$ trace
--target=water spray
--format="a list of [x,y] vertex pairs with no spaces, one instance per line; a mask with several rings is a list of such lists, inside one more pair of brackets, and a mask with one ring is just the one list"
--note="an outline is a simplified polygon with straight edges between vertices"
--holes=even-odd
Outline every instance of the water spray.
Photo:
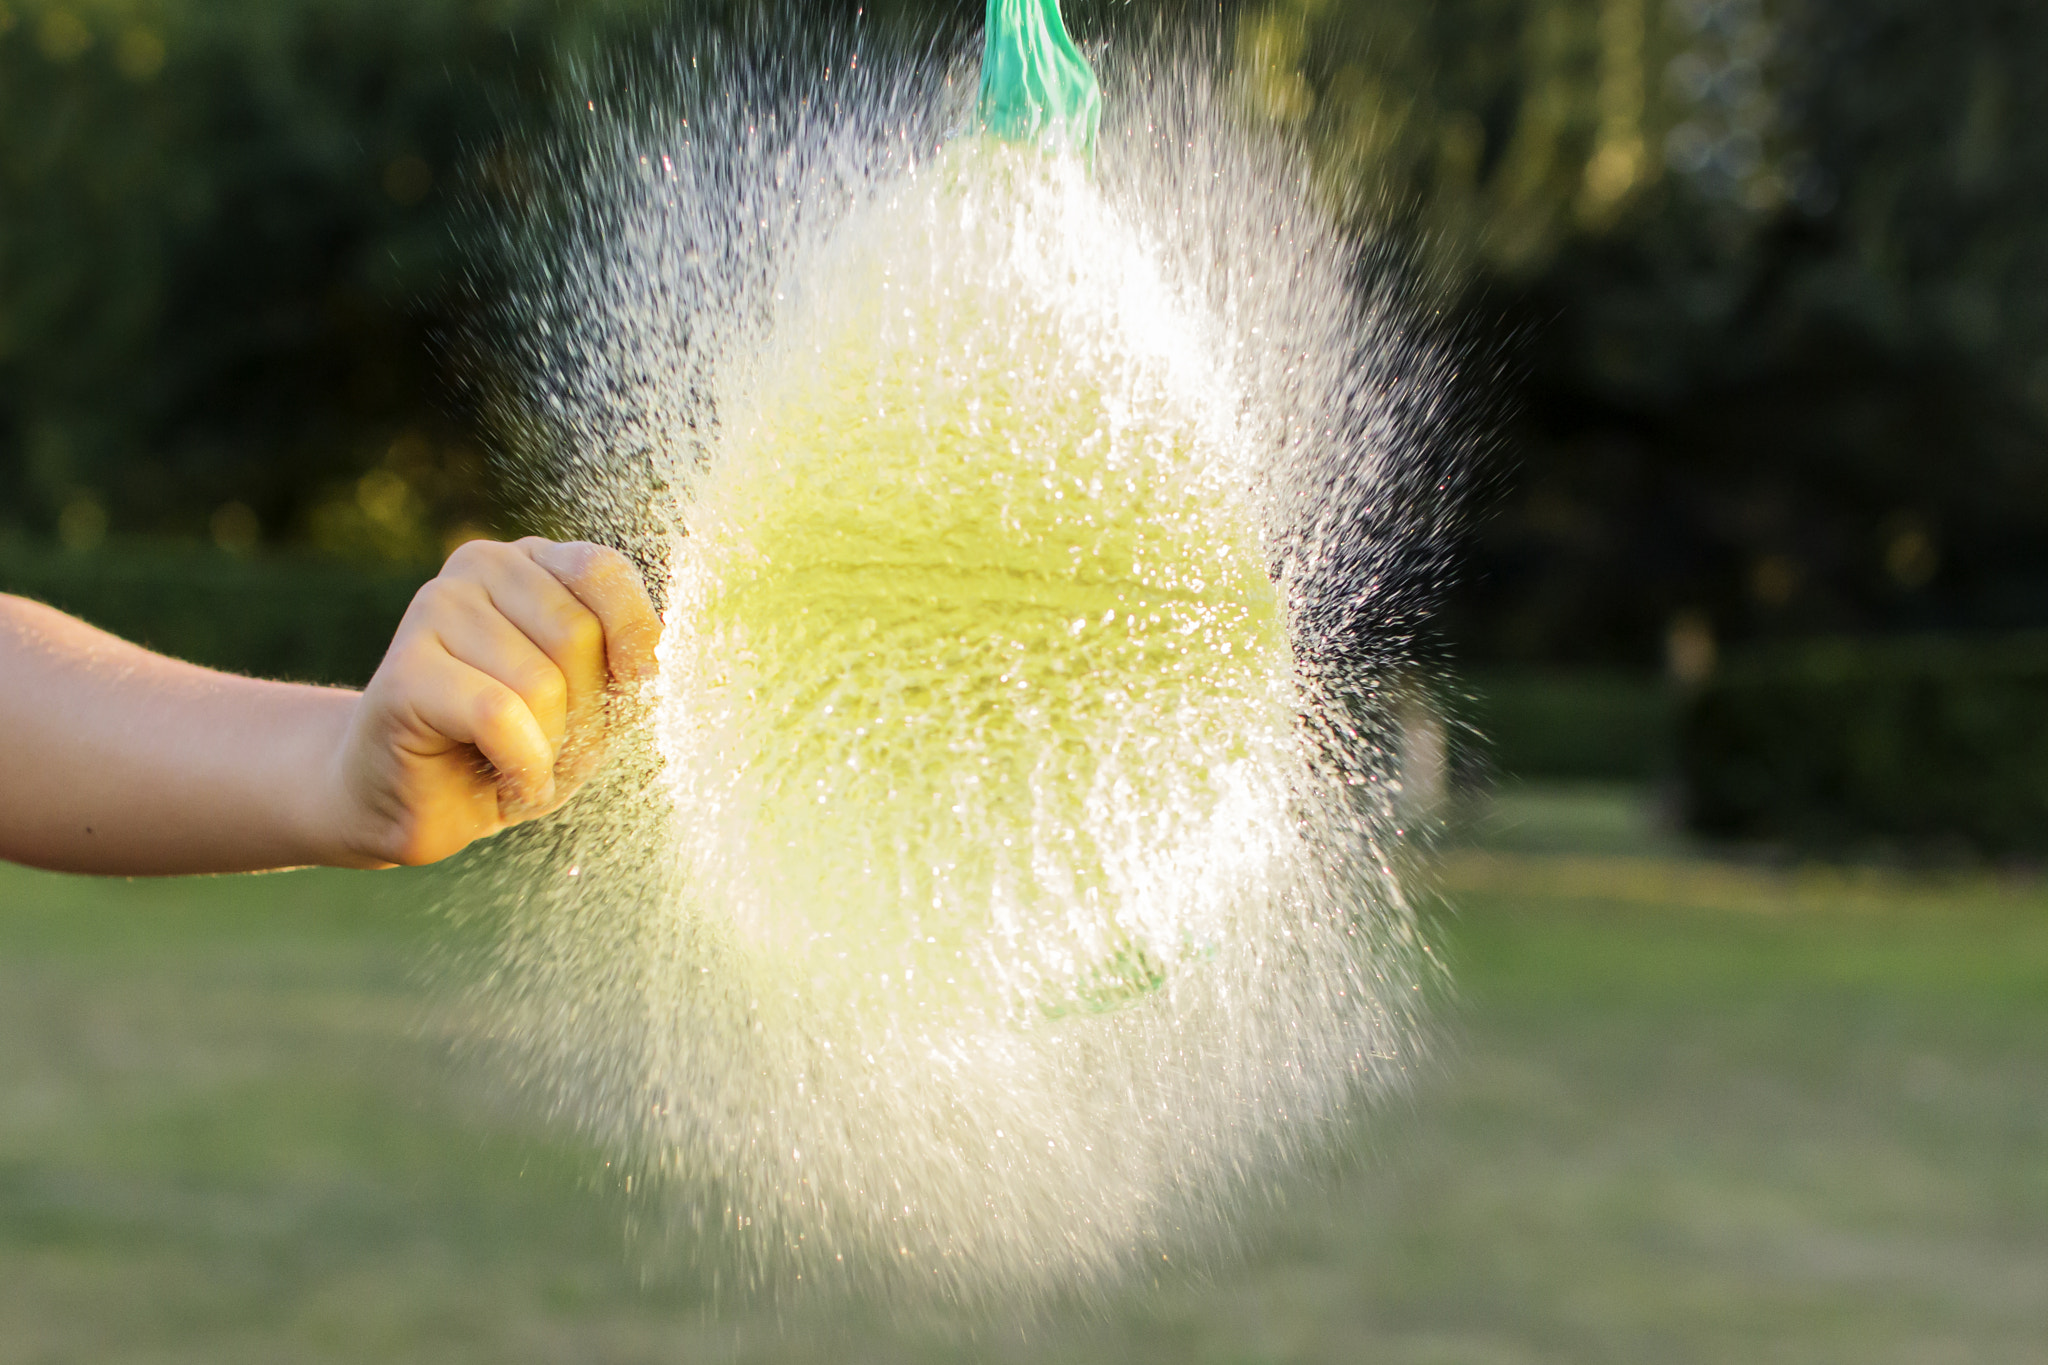
[[612,1154],[646,1214],[747,1287],[839,1286],[978,1305],[1043,1300],[1203,1247],[1410,1071],[1428,965],[1399,876],[1402,840],[1387,718],[1443,535],[1434,450],[1444,373],[1311,191],[1297,149],[1249,130],[1213,68],[1151,50],[1106,62],[1106,101],[1050,0],[993,0],[978,83],[959,64],[731,47],[634,77],[631,106],[588,104],[583,136],[557,159],[553,214],[514,233],[528,282],[509,304],[530,401],[527,480],[581,530],[627,543],[653,569],[666,606],[661,676],[611,777],[499,860],[505,922],[481,1001],[530,1082]]

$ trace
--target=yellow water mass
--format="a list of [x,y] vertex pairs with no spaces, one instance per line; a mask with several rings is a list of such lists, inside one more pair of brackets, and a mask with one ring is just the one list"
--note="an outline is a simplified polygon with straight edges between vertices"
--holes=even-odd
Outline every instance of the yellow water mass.
[[1285,618],[1261,550],[1249,462],[1234,443],[1232,388],[1144,248],[1071,165],[987,144],[968,144],[852,214],[808,255],[785,287],[764,358],[723,414],[718,454],[690,495],[664,654],[671,695],[665,734],[695,912],[726,928],[758,965],[763,995],[907,1016],[1049,1016],[1111,1009],[1147,995],[1202,958],[1284,834],[1294,709]]

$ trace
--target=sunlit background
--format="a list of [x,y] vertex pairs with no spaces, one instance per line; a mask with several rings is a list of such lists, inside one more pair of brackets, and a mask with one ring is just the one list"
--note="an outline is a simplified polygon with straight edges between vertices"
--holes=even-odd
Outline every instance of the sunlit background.
[[[2048,369],[2048,8],[2018,0],[1298,0],[1239,5],[1097,0],[1067,7],[1084,40],[1193,26],[1233,65],[1245,114],[1302,138],[1330,210],[1360,231],[1361,258],[1404,275],[1459,355],[1467,410],[1482,431],[1463,566],[1437,627],[1450,682],[1417,683],[1405,752],[1418,820],[1441,831],[1433,922],[1457,976],[1438,1071],[1371,1133],[1333,1196],[1257,1220],[1244,1264],[1131,1292],[1023,1337],[910,1332],[856,1306],[789,1324],[711,1304],[708,1272],[646,1268],[596,1161],[446,1060],[447,1023],[416,968],[435,939],[433,875],[110,884],[0,870],[0,1361],[928,1359],[1444,1362],[2042,1360],[2048,1335],[2048,883]],[[535,188],[526,160],[591,55],[646,49],[658,34],[739,25],[768,6],[523,0],[0,0],[0,583],[187,658],[271,675],[360,682],[415,586],[464,538],[546,526],[491,478],[499,377],[464,342],[502,282],[483,222]],[[777,21],[972,36],[975,0],[782,7]]]

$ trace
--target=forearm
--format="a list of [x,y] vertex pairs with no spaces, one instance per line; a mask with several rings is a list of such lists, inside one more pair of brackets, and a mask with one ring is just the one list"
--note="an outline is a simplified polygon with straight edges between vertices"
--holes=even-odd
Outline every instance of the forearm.
[[134,875],[243,871],[337,860],[341,852],[331,846],[330,775],[357,693],[225,675],[150,653],[39,604],[0,595],[0,858],[61,870]]

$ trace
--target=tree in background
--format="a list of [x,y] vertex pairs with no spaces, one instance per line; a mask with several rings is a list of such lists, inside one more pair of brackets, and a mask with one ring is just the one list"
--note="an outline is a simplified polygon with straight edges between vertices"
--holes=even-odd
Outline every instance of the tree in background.
[[2048,625],[2048,111],[2033,55],[2048,50],[2048,9],[1998,0],[1275,0],[1244,15],[1238,47],[1252,105],[1304,132],[1336,203],[1408,240],[1449,303],[1477,319],[1471,331],[1515,336],[1524,379],[1508,495],[1477,536],[1478,576],[1461,596],[1453,630],[1479,659],[1649,662],[1668,627],[1739,637],[1815,630]]
[[1649,23],[1650,0],[1388,0],[1347,4],[1330,0],[1278,0],[1243,16],[1238,37],[1239,68],[1252,105],[1270,119],[1305,131],[1323,176],[1346,211],[1407,232],[1443,284],[1453,287],[1477,270],[1519,279],[1542,273],[1576,234],[1608,232],[1663,171],[1653,143],[1672,119],[1663,99],[1653,106],[1654,70],[1670,41]]
[[423,564],[497,515],[486,455],[493,435],[450,348],[497,286],[483,206],[525,192],[522,157],[571,106],[567,93],[605,62],[661,50],[665,40],[762,21],[965,36],[980,23],[974,0],[0,0],[0,531],[87,547],[110,535],[211,539],[231,549],[308,545],[360,559]]
[[437,558],[444,534],[486,514],[482,462],[439,341],[461,322],[460,278],[477,260],[450,209],[463,182],[501,170],[492,149],[549,102],[548,87],[566,65],[647,7],[621,3],[572,7],[515,0],[0,0],[0,330],[0,524],[86,546],[107,533],[211,537],[228,548],[306,542],[355,555],[404,561]]
[[[1194,0],[1139,7],[1094,0],[1072,6],[1078,31],[1116,42],[1132,23],[1220,22],[1251,110],[1300,133],[1338,210],[1406,251],[1465,336],[1496,339],[1471,370],[1516,375],[1497,506],[1482,522],[1448,631],[1471,660],[1652,663],[1674,622],[1688,640],[1850,629],[2048,624],[2048,94],[2029,59],[2048,48],[2048,8],[2018,0],[1273,0],[1209,12]],[[0,531],[85,545],[106,534],[208,538],[231,548],[310,545],[363,557],[424,564],[492,511],[484,430],[440,341],[465,328],[492,267],[457,205],[520,192],[520,138],[545,129],[583,57],[750,15],[971,37],[981,1],[590,0],[0,0]]]

